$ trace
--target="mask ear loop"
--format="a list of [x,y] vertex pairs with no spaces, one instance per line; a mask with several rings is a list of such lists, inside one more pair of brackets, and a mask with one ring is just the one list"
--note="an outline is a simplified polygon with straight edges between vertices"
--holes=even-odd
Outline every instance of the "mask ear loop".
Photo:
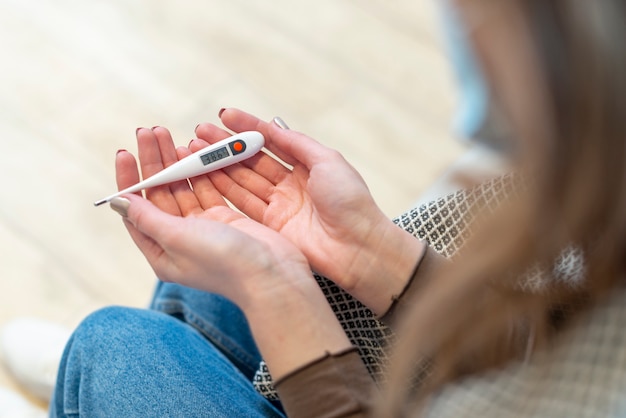
[[453,132],[459,139],[469,142],[474,142],[500,153],[510,153],[513,142],[510,138],[511,133],[505,118],[494,99],[479,63],[470,40],[471,34],[496,14],[498,6],[482,7],[473,7],[467,11],[468,15],[461,16],[461,12],[449,1],[441,1],[440,6],[440,25],[443,29],[443,41],[451,62],[459,91],[459,102],[453,122]]
[[442,1],[440,5],[440,26],[442,30],[443,44],[449,58],[459,93],[456,113],[453,123],[453,131],[460,139],[469,139],[474,137],[484,123],[488,112],[489,100],[489,95],[487,86],[469,40],[470,31],[464,25],[459,12],[449,1]]

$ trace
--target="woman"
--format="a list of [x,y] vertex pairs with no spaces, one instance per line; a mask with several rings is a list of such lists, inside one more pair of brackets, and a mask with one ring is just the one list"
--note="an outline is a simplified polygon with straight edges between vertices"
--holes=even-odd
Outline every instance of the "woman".
[[[489,216],[478,206],[472,237],[450,263],[385,217],[373,202],[362,179],[339,154],[288,128],[278,119],[268,123],[233,108],[219,113],[229,131],[259,130],[266,136],[267,148],[292,167],[293,171],[264,154],[241,165],[185,182],[146,191],[146,200],[135,194],[111,203],[124,217],[127,230],[161,280],[152,311],[111,308],[93,314],[80,325],[66,348],[51,409],[52,417],[93,413],[108,416],[402,416],[422,414],[436,416],[619,416],[625,414],[626,358],[622,328],[626,315],[626,176],[625,167],[626,53],[617,40],[626,39],[626,6],[619,0],[589,2],[530,0],[458,0],[453,4],[474,47],[485,80],[511,134],[501,140],[522,181],[513,180],[509,197]],[[311,274],[311,269],[326,276],[398,331],[387,380],[380,391]],[[190,147],[175,149],[166,128],[138,130],[139,164],[145,177],[229,133],[211,124],[201,124]],[[272,401],[260,395],[250,383],[261,358],[266,363],[281,401]],[[133,155],[121,151],[116,158],[118,187],[123,188],[140,179]],[[580,256],[567,278],[551,266],[568,248]],[[542,271],[541,280],[528,285],[531,269]],[[225,197],[245,215],[228,208]],[[571,370],[576,361],[584,370]]]

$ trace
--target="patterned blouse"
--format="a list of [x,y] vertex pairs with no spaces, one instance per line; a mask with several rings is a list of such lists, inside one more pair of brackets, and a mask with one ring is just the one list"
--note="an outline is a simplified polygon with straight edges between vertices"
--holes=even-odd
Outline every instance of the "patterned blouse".
[[[554,350],[535,354],[523,364],[513,364],[505,370],[469,378],[446,387],[429,405],[428,416],[439,417],[475,416],[480,417],[626,417],[626,287],[617,291],[606,303],[594,310],[562,336]],[[430,248],[448,258],[453,258],[471,233],[473,207],[492,211],[516,189],[510,185],[516,180],[509,175],[485,183],[474,189],[455,193],[407,212],[393,221],[401,228],[429,244]],[[388,361],[386,350],[394,336],[392,330],[363,305],[326,278],[315,275],[327,299],[374,381],[380,382],[384,377],[383,371]],[[564,250],[555,264],[553,277],[573,283],[582,279],[584,272],[583,255],[572,247]],[[272,400],[279,399],[266,365],[262,361],[252,383],[258,392]],[[542,270],[529,271],[520,284],[531,289],[541,285]]]

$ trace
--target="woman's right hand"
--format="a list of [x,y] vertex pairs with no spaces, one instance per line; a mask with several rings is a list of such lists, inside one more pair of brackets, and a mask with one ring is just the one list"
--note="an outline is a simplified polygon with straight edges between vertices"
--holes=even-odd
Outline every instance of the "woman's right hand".
[[[391,302],[391,298],[401,292],[423,250],[423,244],[396,226],[376,205],[363,179],[341,154],[298,132],[280,127],[274,122],[268,123],[237,109],[228,109],[220,114],[224,125],[236,132],[258,130],[266,137],[266,148],[294,168],[288,168],[267,154],[261,153],[243,163],[209,175],[213,183],[223,196],[249,217],[277,231],[297,246],[304,254],[315,271],[331,279],[377,313],[384,313]],[[202,140],[212,143],[231,134],[211,124],[200,124],[195,133]],[[195,141],[191,144],[193,152],[207,144],[202,141]]]

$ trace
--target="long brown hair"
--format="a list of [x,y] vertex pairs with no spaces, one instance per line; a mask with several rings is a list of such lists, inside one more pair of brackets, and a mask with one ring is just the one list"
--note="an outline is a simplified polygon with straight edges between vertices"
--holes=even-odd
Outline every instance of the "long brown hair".
[[[626,3],[622,0],[582,1],[506,0],[514,3],[531,34],[532,45],[538,57],[538,70],[542,77],[542,106],[546,108],[548,117],[538,138],[524,138],[525,132],[518,132],[520,169],[529,179],[529,185],[485,224],[468,245],[464,253],[422,291],[422,295],[408,314],[399,333],[401,338],[395,349],[388,382],[377,416],[405,416],[413,413],[429,395],[453,379],[504,365],[527,354],[528,350],[549,350],[551,340],[578,316],[601,301],[606,292],[624,284],[626,273],[626,50],[622,44],[626,36]],[[533,266],[551,266],[564,248],[577,248],[584,256],[585,278],[577,286],[547,277],[546,286],[534,292],[518,285],[521,276]],[[425,357],[433,364],[429,377],[419,387],[408,384],[415,369]]]

